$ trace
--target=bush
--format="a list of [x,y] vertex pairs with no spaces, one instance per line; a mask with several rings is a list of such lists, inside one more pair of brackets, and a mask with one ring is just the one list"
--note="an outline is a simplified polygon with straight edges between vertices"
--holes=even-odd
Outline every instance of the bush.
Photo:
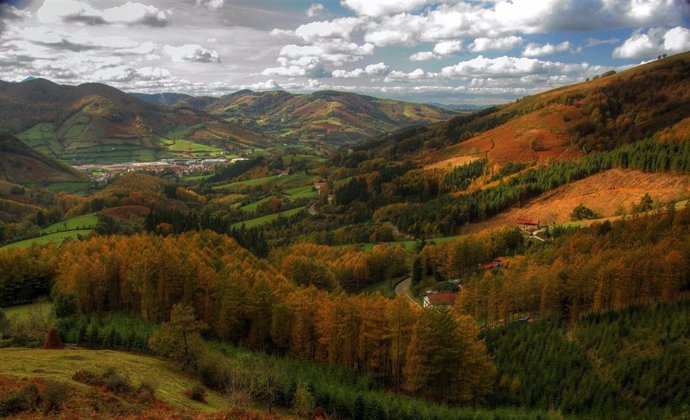
[[47,380],[44,385],[41,396],[44,402],[43,413],[46,414],[54,411],[59,412],[63,404],[69,397],[69,386],[65,383],[51,380]]
[[143,381],[137,389],[135,395],[136,400],[142,403],[152,403],[155,399],[155,395],[156,387],[152,382]]
[[73,316],[77,314],[78,310],[78,304],[76,296],[72,294],[60,294],[55,297],[54,302],[54,308],[55,314],[57,318],[65,318]]
[[197,384],[189,390],[187,392],[188,397],[193,400],[199,402],[205,403],[207,394],[205,389],[202,385],[198,384]]
[[128,377],[124,377],[118,374],[115,370],[111,368],[106,371],[103,375],[103,383],[106,389],[112,392],[117,393],[130,393],[134,390]]
[[210,352],[204,355],[197,361],[197,370],[203,384],[212,389],[221,390],[225,390],[229,383],[229,372],[227,360],[222,354],[215,352]]

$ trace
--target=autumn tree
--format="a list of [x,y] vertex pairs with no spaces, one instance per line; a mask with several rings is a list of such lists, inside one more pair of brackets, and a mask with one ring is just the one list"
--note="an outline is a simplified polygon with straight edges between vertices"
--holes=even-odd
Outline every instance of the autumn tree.
[[156,353],[181,364],[183,368],[187,368],[194,367],[199,356],[205,352],[205,345],[201,336],[201,332],[207,327],[204,323],[197,320],[194,310],[189,306],[182,304],[177,304],[173,306],[170,315],[170,321],[162,324],[160,328],[154,332],[149,341],[150,348]]
[[434,399],[449,401],[467,401],[480,399],[489,393],[495,369],[489,360],[486,348],[476,337],[478,331],[469,317],[456,318],[451,309],[429,309],[422,312],[414,328],[408,350],[408,356],[404,370],[407,391],[422,394]]

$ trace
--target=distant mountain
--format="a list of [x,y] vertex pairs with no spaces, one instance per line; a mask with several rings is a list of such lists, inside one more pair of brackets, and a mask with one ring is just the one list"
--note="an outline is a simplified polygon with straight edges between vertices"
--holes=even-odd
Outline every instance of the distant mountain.
[[441,103],[431,102],[426,105],[451,111],[462,112],[472,112],[491,107],[489,105],[462,104],[443,104]]
[[93,83],[76,86],[59,85],[44,79],[38,79],[20,83],[0,84],[0,130],[12,133],[29,145],[51,156],[70,162],[119,162],[148,160],[185,153],[193,153],[198,150],[224,150],[230,152],[270,144],[266,136],[228,122],[199,110],[191,109],[175,109],[153,105],[106,85]]
[[323,141],[335,144],[350,143],[408,126],[444,121],[458,114],[451,111],[428,105],[389,100],[351,93],[331,91],[322,91],[307,95],[290,93],[282,91],[256,92],[244,90],[220,98],[204,97],[186,99],[177,103],[176,108],[190,108],[204,111],[222,118],[227,121],[280,139],[310,141]]
[[85,177],[72,168],[34,150],[15,137],[8,134],[0,134],[0,180],[16,184],[25,185],[64,182],[85,181]]
[[158,105],[168,106],[173,105],[183,100],[187,99],[192,98],[192,96],[183,94],[175,93],[159,93],[155,94],[135,93],[130,93],[130,95],[134,96],[142,100],[151,104]]

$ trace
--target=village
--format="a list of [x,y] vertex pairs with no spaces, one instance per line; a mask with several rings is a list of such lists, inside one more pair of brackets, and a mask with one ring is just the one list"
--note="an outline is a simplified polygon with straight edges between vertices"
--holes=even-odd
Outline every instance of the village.
[[202,175],[210,173],[219,165],[231,164],[240,161],[247,160],[247,158],[241,158],[225,159],[221,158],[205,159],[198,159],[177,158],[173,159],[163,159],[151,162],[133,162],[113,164],[92,164],[72,165],[75,169],[86,174],[93,180],[97,182],[106,182],[112,179],[119,174],[133,172],[145,172],[158,175],[171,172],[178,176],[187,176]]

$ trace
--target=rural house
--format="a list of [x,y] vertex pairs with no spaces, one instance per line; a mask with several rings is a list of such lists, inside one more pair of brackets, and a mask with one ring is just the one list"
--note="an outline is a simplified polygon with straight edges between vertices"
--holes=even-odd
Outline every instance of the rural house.
[[423,299],[423,306],[426,308],[432,307],[451,306],[455,304],[458,294],[459,293],[431,293],[426,295]]

